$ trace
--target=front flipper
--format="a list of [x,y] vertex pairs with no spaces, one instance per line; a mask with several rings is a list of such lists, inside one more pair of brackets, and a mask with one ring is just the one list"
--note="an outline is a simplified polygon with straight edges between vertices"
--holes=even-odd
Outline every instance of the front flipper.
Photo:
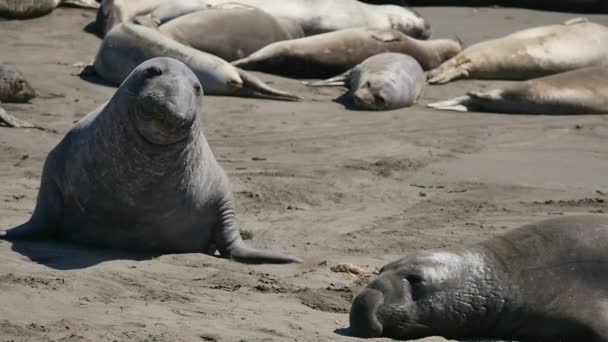
[[32,216],[27,222],[14,228],[7,230],[0,230],[0,239],[11,240],[41,240],[50,238],[54,236],[57,230],[63,210],[63,201],[58,187],[52,179],[48,176],[49,162],[48,158],[43,171],[42,180],[37,199],[36,207]]
[[469,78],[469,70],[471,63],[465,58],[461,58],[457,56],[445,62],[436,68],[432,70],[427,73],[427,80],[429,84],[444,84],[454,80],[465,78]]
[[232,200],[228,200],[220,207],[221,215],[221,220],[214,234],[217,246],[221,256],[230,259],[243,263],[252,264],[275,264],[300,263],[301,259],[294,257],[270,251],[257,249],[246,245],[242,239],[235,218],[235,214]]

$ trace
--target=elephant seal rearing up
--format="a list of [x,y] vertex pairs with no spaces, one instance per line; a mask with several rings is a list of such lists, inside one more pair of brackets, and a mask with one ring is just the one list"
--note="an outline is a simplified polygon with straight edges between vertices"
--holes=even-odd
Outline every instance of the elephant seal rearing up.
[[156,58],[147,61],[134,70],[108,102],[82,119],[49,154],[45,163],[35,211],[28,222],[0,234],[5,239],[29,239],[56,238],[82,244],[133,251],[185,253],[190,252],[214,253],[217,249],[223,257],[249,263],[282,263],[297,262],[296,258],[247,247],[241,238],[235,218],[234,199],[227,176],[216,161],[204,136],[201,118],[202,88],[195,75],[182,62],[169,58]]
[[351,332],[358,336],[383,336],[406,340],[436,335],[452,338],[495,338],[531,341],[608,341],[608,215],[581,215],[555,218],[524,226],[492,239],[466,247],[415,252],[383,267],[378,278],[357,296],[353,303],[350,314]]
[[444,110],[465,111],[477,111],[501,113],[532,114],[608,114],[608,67],[592,67],[562,73],[522,82],[516,82],[501,88],[480,92],[470,92],[463,96],[448,100],[427,104],[428,107]]
[[574,18],[560,25],[543,26],[519,31],[501,38],[482,42],[472,45],[454,57],[428,73],[428,82],[432,84],[443,84],[460,78],[488,79],[525,80],[582,68],[596,66],[608,66],[608,27],[588,21],[584,18]]

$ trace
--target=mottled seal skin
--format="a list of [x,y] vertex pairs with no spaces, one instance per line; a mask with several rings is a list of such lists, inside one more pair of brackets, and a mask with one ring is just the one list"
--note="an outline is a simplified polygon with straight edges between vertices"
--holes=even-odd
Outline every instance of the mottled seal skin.
[[182,44],[164,35],[158,30],[130,23],[124,23],[116,27],[105,36],[94,61],[94,70],[105,80],[115,85],[119,84],[141,63],[149,59],[157,57],[169,57],[177,59],[186,64],[196,75],[205,89],[206,94],[215,95],[259,97],[272,99],[293,101],[300,100],[298,96],[272,88],[251,74],[237,68],[219,57],[192,48]]
[[470,46],[459,54],[428,73],[428,81],[432,84],[441,84],[463,78],[488,79],[524,80],[587,67],[608,65],[608,28],[597,23],[589,22],[584,18],[576,18],[559,25],[554,25],[538,27],[516,32],[502,38],[486,41]]
[[418,62],[410,56],[397,53],[383,53],[371,57],[345,73],[336,77],[324,81],[307,84],[311,86],[326,86],[349,85],[349,93],[356,107],[361,109],[376,110],[387,110],[408,107],[416,103],[422,93],[426,83],[426,76]]
[[[287,18],[300,24],[306,35],[310,35],[357,27],[367,27],[381,29],[394,29],[416,38],[426,39],[430,37],[431,33],[430,27],[427,21],[411,9],[399,6],[389,5],[371,5],[352,0],[298,0],[286,1],[264,0],[238,0],[236,3],[258,8],[276,17]],[[130,21],[138,15],[142,15],[152,11],[163,4],[172,3],[183,8],[188,7],[192,10],[197,10],[197,6],[203,8],[209,5],[215,6],[235,2],[234,0],[104,0],[98,15],[97,25],[103,34],[107,33],[112,27],[121,23]],[[200,5],[196,5],[195,1],[200,1]]]
[[48,155],[44,167],[36,207],[29,222],[0,234],[8,240],[54,238],[87,245],[131,251],[180,253],[199,252],[213,254],[217,249],[223,257],[250,263],[286,263],[299,261],[295,258],[249,247],[242,241],[235,218],[234,199],[227,176],[215,159],[203,133],[201,118],[202,87],[194,74],[182,62],[169,58],[156,58],[147,61],[134,70],[108,102],[89,114],[79,122]]
[[415,252],[383,267],[378,277],[355,298],[350,313],[350,329],[354,335],[364,337],[384,336],[404,340],[436,335],[448,338],[495,338],[530,341],[608,341],[608,217],[604,215],[581,215],[555,218],[524,226],[484,242],[464,247]]
[[501,113],[528,114],[608,114],[608,67],[592,67],[562,73],[508,85],[502,88],[481,92],[469,92],[464,96],[444,101],[428,104],[429,107],[443,110],[492,112]]
[[36,96],[36,92],[33,88],[21,73],[21,72],[11,66],[0,64],[0,102],[4,102],[23,103],[28,102]]
[[160,26],[160,32],[173,39],[198,50],[207,52],[228,61],[232,61],[246,56],[269,44],[279,41],[303,37],[302,28],[297,32],[287,31],[295,26],[282,27],[282,22],[265,12],[251,7],[238,7],[236,8],[212,8],[196,12],[179,17]]
[[245,58],[233,62],[233,65],[246,69],[256,70],[296,77],[311,78],[324,78],[334,76],[354,67],[371,56],[387,52],[396,52],[412,56],[425,70],[434,68],[460,52],[462,48],[458,42],[446,39],[428,40],[418,40],[407,36],[400,32],[393,30],[381,30],[362,28],[356,28],[327,33],[303,38],[273,43],[257,51]]
[[0,17],[11,19],[26,19],[38,17],[46,15],[52,12],[56,8],[61,5],[67,5],[85,8],[97,9],[101,6],[94,0],[0,0]]

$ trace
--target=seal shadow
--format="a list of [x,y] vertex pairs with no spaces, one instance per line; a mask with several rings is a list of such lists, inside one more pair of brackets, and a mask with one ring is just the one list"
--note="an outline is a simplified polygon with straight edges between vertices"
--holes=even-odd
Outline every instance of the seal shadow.
[[120,251],[79,246],[61,242],[45,241],[17,240],[12,242],[11,249],[20,254],[27,257],[32,261],[57,270],[70,270],[87,268],[107,261],[118,260],[127,260],[140,261],[149,260],[161,255],[157,253],[133,253]]
[[94,84],[108,87],[113,88],[117,88],[116,86],[106,81],[97,74],[95,70],[93,65],[88,65],[83,68],[83,69],[79,75],[79,77],[83,80]]
[[334,333],[341,336],[348,337],[355,337],[351,334],[350,329],[351,328],[338,328],[334,330]]
[[352,96],[350,95],[348,89],[345,93],[334,99],[332,101],[341,105],[345,108],[343,109],[352,110],[360,110],[362,109],[356,107],[355,103]]
[[93,21],[89,23],[83,28],[84,33],[85,32],[91,34],[101,39],[103,39],[103,36],[100,35],[98,30],[96,21]]

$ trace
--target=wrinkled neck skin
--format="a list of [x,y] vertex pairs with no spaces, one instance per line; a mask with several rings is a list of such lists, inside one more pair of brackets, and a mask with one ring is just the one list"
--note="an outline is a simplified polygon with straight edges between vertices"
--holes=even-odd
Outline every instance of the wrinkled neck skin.
[[45,15],[53,11],[61,2],[61,0],[44,1],[36,0],[0,0],[0,16],[11,18],[21,19],[37,17]]

